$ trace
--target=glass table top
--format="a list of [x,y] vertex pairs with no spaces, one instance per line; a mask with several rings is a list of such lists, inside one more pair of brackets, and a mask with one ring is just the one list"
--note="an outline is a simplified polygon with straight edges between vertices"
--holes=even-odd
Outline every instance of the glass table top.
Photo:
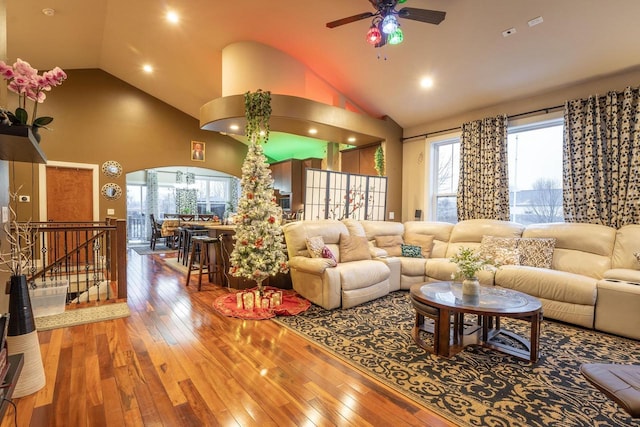
[[479,296],[468,296],[462,294],[462,284],[451,282],[438,282],[423,285],[420,289],[423,298],[433,302],[455,307],[460,307],[469,306],[492,310],[493,309],[515,309],[526,306],[531,302],[525,294],[511,290],[495,287],[481,286]]

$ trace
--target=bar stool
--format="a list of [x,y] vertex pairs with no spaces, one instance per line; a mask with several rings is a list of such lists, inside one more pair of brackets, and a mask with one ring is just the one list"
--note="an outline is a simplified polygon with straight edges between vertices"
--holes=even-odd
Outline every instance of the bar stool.
[[[193,236],[191,239],[192,245],[186,281],[186,286],[189,286],[191,272],[197,268],[199,274],[198,281],[198,291],[201,291],[203,269],[205,269],[210,283],[214,283],[213,280],[214,275],[218,275],[217,279],[222,279],[222,272],[217,263],[219,239],[206,236]],[[197,256],[199,267],[193,267]]]
[[182,264],[187,266],[189,260],[188,257],[190,252],[192,248],[192,237],[197,236],[208,236],[208,230],[199,228],[200,229],[185,228],[181,232],[180,242],[178,243],[182,245],[182,249],[179,249],[178,260],[182,259]]

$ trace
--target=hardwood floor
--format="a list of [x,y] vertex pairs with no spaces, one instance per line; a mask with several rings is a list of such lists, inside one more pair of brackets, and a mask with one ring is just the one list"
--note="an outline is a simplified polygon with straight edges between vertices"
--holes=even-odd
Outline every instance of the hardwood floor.
[[[184,276],[167,267],[161,255],[141,255],[128,250],[128,302],[132,313],[130,317],[38,333],[47,381],[45,388],[31,395],[16,400],[18,426],[273,426],[448,426],[452,425],[326,353],[317,346],[271,321],[245,321],[221,316],[211,308],[216,296],[228,293],[227,289],[203,281],[203,289],[199,293],[194,276],[189,287],[184,285]],[[14,426],[14,410],[9,408],[0,427]]]

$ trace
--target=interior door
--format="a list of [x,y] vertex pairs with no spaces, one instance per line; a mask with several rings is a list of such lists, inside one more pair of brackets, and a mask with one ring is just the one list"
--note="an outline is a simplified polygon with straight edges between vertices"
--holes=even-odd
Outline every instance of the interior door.
[[[68,167],[46,166],[47,221],[60,222],[88,222],[93,221],[93,170]],[[48,258],[49,262],[59,258],[62,254],[71,250],[88,239],[85,233],[73,233],[64,235],[58,234],[56,238],[49,242]],[[83,251],[80,255],[81,260],[86,259]]]

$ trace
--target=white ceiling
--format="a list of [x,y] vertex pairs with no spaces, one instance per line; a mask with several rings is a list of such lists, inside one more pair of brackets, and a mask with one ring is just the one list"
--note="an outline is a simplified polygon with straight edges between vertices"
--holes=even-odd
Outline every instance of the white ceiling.
[[[408,0],[403,6],[447,11],[446,19],[439,26],[401,19],[406,41],[400,45],[374,49],[363,39],[371,21],[367,19],[330,30],[324,26],[327,22],[373,9],[368,0],[61,0],[8,0],[7,5],[7,54],[10,62],[20,57],[40,69],[100,68],[196,118],[202,105],[221,96],[221,50],[230,43],[251,40],[273,46],[300,60],[356,104],[374,116],[388,115],[406,129],[458,113],[532,95],[583,80],[616,72],[640,65],[640,0]],[[163,19],[168,8],[174,10],[182,17],[179,25],[171,25]],[[427,74],[436,82],[431,90],[422,90],[418,82]],[[141,72],[142,63],[150,63],[156,68],[152,76]],[[545,21],[531,28],[526,22],[540,15]],[[49,18],[40,11],[44,8],[55,8],[56,14]],[[516,27],[516,33],[505,38],[501,32]]]

